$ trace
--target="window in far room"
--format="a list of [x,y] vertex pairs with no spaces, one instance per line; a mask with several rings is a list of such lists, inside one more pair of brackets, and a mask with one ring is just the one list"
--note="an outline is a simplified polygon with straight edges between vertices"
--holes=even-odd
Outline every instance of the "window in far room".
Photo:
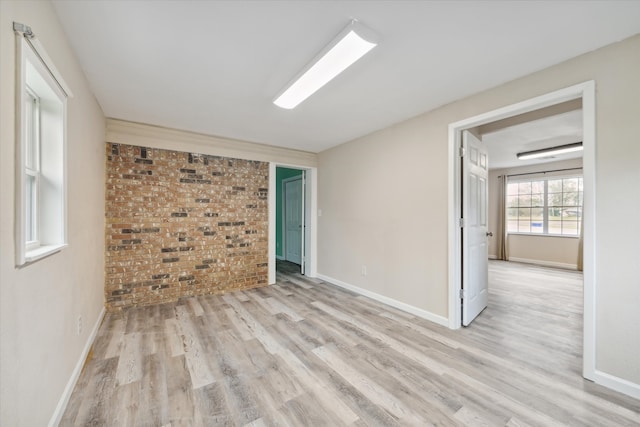
[[507,232],[542,235],[579,236],[580,232],[582,215],[583,181],[582,176],[571,176],[521,180],[509,182],[507,186]]

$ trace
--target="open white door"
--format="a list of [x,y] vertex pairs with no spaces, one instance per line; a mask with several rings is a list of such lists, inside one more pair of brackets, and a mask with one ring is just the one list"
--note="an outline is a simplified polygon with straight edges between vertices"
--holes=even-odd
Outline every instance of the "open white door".
[[284,211],[285,233],[284,239],[285,243],[285,259],[297,264],[301,264],[302,260],[302,240],[304,235],[303,230],[303,205],[304,201],[303,194],[303,181],[301,177],[288,179],[283,181],[284,191]]
[[462,209],[463,217],[461,222],[462,232],[462,324],[467,327],[479,313],[487,306],[488,296],[488,261],[487,224],[488,155],[487,151],[479,139],[468,131],[463,131],[462,164]]

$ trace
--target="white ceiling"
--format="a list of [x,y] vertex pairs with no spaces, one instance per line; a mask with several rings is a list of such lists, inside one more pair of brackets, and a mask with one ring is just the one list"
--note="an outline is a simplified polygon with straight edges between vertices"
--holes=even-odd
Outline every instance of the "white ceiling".
[[[104,113],[110,117],[303,150],[318,152],[467,96],[625,38],[640,32],[640,1],[194,1],[98,1],[54,0],[54,5]],[[274,97],[352,18],[356,18],[379,35],[380,45],[294,110],[282,110],[271,103]]]
[[482,140],[486,145],[489,152],[489,164],[491,169],[498,169],[552,162],[583,157],[581,151],[554,155],[536,159],[524,160],[517,160],[517,153],[526,152],[568,144],[582,142],[582,110],[580,109],[529,121],[482,134]]

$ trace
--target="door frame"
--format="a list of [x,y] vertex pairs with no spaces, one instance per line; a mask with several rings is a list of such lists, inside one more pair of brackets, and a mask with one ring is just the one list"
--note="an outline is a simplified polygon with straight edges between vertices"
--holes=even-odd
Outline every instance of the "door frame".
[[[283,258],[288,261],[287,256],[287,241],[286,218],[286,184],[294,181],[301,180],[301,200],[303,200],[305,192],[303,187],[305,182],[304,176],[305,172],[303,169],[299,175],[282,180],[282,185],[281,189],[282,199],[282,221],[281,228],[282,232]],[[301,224],[303,228],[303,234],[300,242],[301,266],[304,274],[304,247],[302,246],[303,238],[305,241],[304,230],[306,229],[304,219],[305,214],[303,205],[303,216],[301,220]]]
[[317,167],[311,167],[303,165],[275,162],[269,162],[268,220],[268,281],[269,285],[276,283],[276,168],[279,167],[302,170],[306,172],[303,191],[305,203],[304,209],[305,239],[304,255],[305,259],[305,275],[313,278],[317,277],[317,228],[318,224],[317,211],[317,185],[318,177]]
[[460,296],[462,272],[461,252],[462,248],[461,233],[459,222],[461,215],[461,167],[458,154],[462,139],[462,131],[492,122],[576,99],[582,99],[583,131],[583,179],[584,191],[588,196],[583,203],[583,239],[584,243],[583,258],[583,376],[590,380],[595,380],[595,353],[596,331],[595,319],[596,305],[596,279],[595,274],[596,250],[596,158],[596,136],[595,81],[588,81],[549,93],[449,124],[448,131],[448,210],[450,214],[448,220],[448,273],[449,304],[448,308],[449,328],[458,329],[462,326]]

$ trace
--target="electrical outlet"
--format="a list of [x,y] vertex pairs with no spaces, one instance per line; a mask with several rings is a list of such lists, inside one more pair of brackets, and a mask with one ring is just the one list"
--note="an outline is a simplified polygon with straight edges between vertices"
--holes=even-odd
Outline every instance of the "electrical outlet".
[[78,336],[81,335],[82,331],[82,316],[78,316],[77,321],[77,334]]
[[367,266],[365,265],[363,265],[361,269],[361,274],[362,276],[366,276],[367,274]]

